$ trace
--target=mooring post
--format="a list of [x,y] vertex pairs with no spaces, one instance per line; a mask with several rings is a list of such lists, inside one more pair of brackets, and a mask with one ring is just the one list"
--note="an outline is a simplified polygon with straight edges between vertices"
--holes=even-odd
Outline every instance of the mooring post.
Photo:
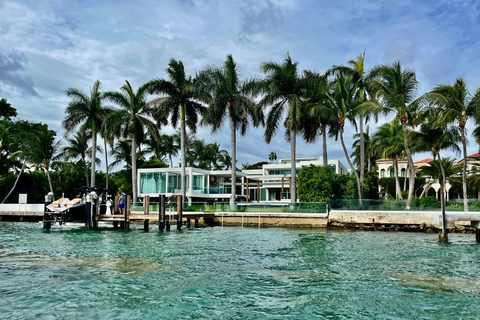
[[165,228],[165,195],[160,195],[159,212],[159,231],[163,232]]
[[439,236],[439,240],[442,241],[448,241],[447,224],[446,220],[445,205],[444,192],[441,192],[441,202],[442,220],[442,230],[440,235]]
[[187,228],[189,228],[191,227],[191,219],[189,218],[185,219],[187,220],[187,226],[186,224]]
[[124,219],[125,223],[124,228],[127,230],[131,229],[130,228],[130,223],[129,218],[131,206],[131,195],[127,195],[127,202],[125,205],[125,221]]
[[195,218],[194,223],[194,227],[197,228],[199,227],[199,218]]
[[[145,215],[149,215],[150,198],[149,196],[145,196],[144,199],[144,213]],[[144,230],[147,231],[149,230],[149,219],[145,219],[144,222]]]
[[87,191],[86,193],[86,197],[85,214],[85,227],[87,230],[91,228],[91,196],[90,192]]
[[99,208],[99,204],[100,200],[98,196],[96,197],[94,197],[94,204],[93,209],[94,207],[93,218],[93,227],[94,229],[98,229],[98,220]]
[[[117,194],[114,199],[114,207],[113,214],[117,215],[118,213],[119,215],[119,197]],[[114,229],[117,229],[118,227],[118,221],[113,221],[113,225]]]
[[181,230],[182,225],[183,213],[183,197],[182,195],[178,195],[177,198],[177,213],[178,217],[177,224],[177,230]]
[[51,204],[53,201],[53,195],[50,191],[45,197],[44,216],[44,222],[43,224],[45,229],[50,229],[51,227],[51,222],[47,220],[49,220],[49,216],[47,212],[47,206]]

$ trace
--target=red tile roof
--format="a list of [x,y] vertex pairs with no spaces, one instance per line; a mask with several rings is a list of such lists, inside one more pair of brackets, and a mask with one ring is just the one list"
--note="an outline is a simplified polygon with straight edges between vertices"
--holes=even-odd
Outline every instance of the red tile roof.
[[424,159],[419,161],[414,162],[414,164],[427,163],[431,162],[432,161],[434,160],[431,158],[426,158],[428,159]]

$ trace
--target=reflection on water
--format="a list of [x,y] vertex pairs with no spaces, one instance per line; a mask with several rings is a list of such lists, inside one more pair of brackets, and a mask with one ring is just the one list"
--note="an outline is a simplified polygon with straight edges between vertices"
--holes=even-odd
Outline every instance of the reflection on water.
[[480,312],[480,247],[472,235],[451,235],[449,244],[438,243],[438,236],[433,234],[335,231],[311,229],[204,228],[165,232],[134,230],[129,231],[105,229],[95,231],[69,227],[56,227],[44,232],[39,224],[0,222],[0,319],[168,319],[477,319]]
[[0,264],[13,266],[21,268],[41,269],[42,268],[79,268],[93,270],[109,270],[120,274],[137,275],[147,272],[158,272],[171,270],[175,265],[163,264],[150,260],[111,258],[106,259],[98,258],[49,258],[44,256],[24,253],[8,253],[4,250],[0,252]]

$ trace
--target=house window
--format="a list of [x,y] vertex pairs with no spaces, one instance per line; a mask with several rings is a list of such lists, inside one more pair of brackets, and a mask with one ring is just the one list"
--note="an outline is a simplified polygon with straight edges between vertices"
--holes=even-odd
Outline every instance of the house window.
[[393,177],[395,177],[395,172],[394,168],[391,168],[390,171],[390,175],[391,179]]
[[380,173],[380,177],[383,178],[385,178],[385,169],[381,169]]
[[402,169],[401,170],[401,177],[404,177],[405,179],[406,175],[406,169],[404,168]]

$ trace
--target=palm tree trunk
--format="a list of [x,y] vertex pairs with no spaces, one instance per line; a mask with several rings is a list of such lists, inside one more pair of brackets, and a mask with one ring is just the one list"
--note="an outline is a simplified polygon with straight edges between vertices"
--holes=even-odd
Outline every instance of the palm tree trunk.
[[23,171],[25,166],[26,161],[24,158],[22,165],[22,167],[12,188],[2,202],[2,204],[4,203],[13,191],[15,188],[18,182]]
[[371,159],[372,158],[368,157],[368,171],[372,170],[371,169]]
[[467,168],[467,154],[466,143],[465,132],[465,128],[461,126],[460,128],[461,130],[461,138],[462,142],[464,159],[463,164],[462,185],[463,189],[464,207],[464,211],[468,211],[468,201],[467,186],[466,182]]
[[[364,120],[362,116],[361,115],[359,120],[360,122],[359,128],[360,138],[360,186],[363,194],[364,179],[365,171],[364,169],[365,165],[365,142],[363,130],[363,120]],[[363,91],[362,94],[363,96]]]
[[232,206],[235,203],[236,199],[236,168],[234,164],[235,164],[236,160],[236,134],[235,121],[231,119],[231,137],[232,167],[231,191],[231,198],[230,202]]
[[97,139],[97,132],[93,130],[92,131],[92,155],[91,160],[92,158],[91,169],[91,185],[90,185],[92,188],[95,187],[95,171],[96,159]]
[[90,186],[89,182],[88,173],[88,169],[85,157],[86,156],[82,155],[82,159],[84,166],[85,173],[86,179],[86,185],[87,187]]
[[327,153],[327,143],[326,130],[326,126],[322,124],[321,131],[323,142],[323,165],[325,168],[328,164]]
[[346,148],[343,137],[343,128],[341,128],[340,131],[340,138],[341,142],[347,161],[349,164],[355,176],[357,183],[357,188],[359,203],[359,208],[362,209],[363,209],[362,193],[361,191],[360,180],[357,172],[354,167],[352,162],[351,161]]
[[132,169],[132,185],[133,201],[135,204],[138,200],[137,191],[137,179],[136,160],[136,138],[134,133],[132,136],[132,149],[131,153]]
[[409,174],[409,191],[406,205],[406,209],[410,208],[411,206],[412,201],[414,193],[415,183],[415,169],[412,156],[411,153],[408,143],[408,132],[406,124],[406,122],[402,121],[401,120],[403,130],[404,132],[404,145],[405,151],[407,155],[407,160],[410,171]]
[[[405,175],[403,190],[404,192],[406,189],[407,182],[407,178]],[[410,171],[409,170],[409,165],[407,162],[407,167],[406,172]]]
[[173,168],[173,161],[172,156],[170,153],[169,157],[171,165],[171,168]]
[[186,156],[185,147],[185,133],[186,135],[185,128],[185,115],[184,108],[185,107],[181,106],[181,192],[183,199],[184,202],[185,200],[186,191],[185,184],[185,160]]
[[294,130],[290,130],[290,134],[291,154],[291,189],[290,191],[291,209],[294,209],[296,204],[296,185],[297,187],[296,180],[296,131]]
[[49,171],[49,168],[46,168],[45,171],[46,171],[49,184],[50,191],[52,194],[53,195],[54,195],[53,190],[51,179]]
[[395,181],[396,199],[402,199],[401,190],[399,181],[398,168],[398,157],[394,155],[393,160],[394,167]]
[[[105,155],[106,173],[106,189],[108,190],[109,186],[109,175],[108,160],[107,143],[106,139],[104,142],[105,148]],[[107,193],[106,195],[108,196],[108,191]]]

